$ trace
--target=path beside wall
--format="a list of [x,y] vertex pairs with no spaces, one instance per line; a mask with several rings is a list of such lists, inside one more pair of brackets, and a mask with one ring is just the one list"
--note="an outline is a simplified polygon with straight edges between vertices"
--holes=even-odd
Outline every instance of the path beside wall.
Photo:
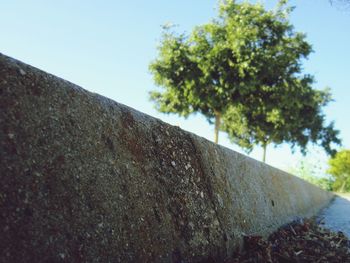
[[300,179],[175,127],[97,94],[91,93],[67,81],[0,54],[0,262],[194,262],[211,259],[220,260],[230,255],[241,243],[243,235],[267,235],[283,224],[295,218],[313,215],[330,202],[331,195]]
[[350,240],[350,194],[341,194],[339,192],[329,206],[322,211],[319,216],[319,220],[323,223],[325,227],[335,232],[342,231]]

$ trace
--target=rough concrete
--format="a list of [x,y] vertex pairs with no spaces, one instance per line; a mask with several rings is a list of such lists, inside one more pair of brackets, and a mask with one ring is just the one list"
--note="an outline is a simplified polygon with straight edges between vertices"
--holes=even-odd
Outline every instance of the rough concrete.
[[291,175],[222,147],[106,98],[89,92],[73,84],[8,57],[0,55],[0,216],[0,262],[196,262],[206,260],[221,260],[230,255],[241,243],[243,234],[266,235],[294,218],[313,215],[329,201],[331,195]]
[[319,220],[323,223],[324,227],[332,230],[337,232],[340,231],[344,233],[350,239],[350,194],[337,194],[333,201],[332,201],[328,207],[321,211],[319,216]]

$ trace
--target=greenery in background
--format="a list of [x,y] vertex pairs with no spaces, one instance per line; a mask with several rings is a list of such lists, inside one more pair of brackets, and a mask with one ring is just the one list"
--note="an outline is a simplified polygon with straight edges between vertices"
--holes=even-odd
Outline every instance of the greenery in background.
[[334,157],[329,160],[329,168],[327,172],[333,176],[335,180],[333,185],[333,189],[336,191],[343,192],[350,192],[350,150],[341,150]]
[[264,161],[267,144],[279,144],[285,142],[291,143],[292,147],[298,145],[304,154],[309,141],[320,145],[331,155],[335,154],[332,143],[339,144],[338,132],[333,128],[333,124],[325,124],[325,116],[320,109],[332,99],[328,90],[320,91],[312,89],[313,76],[302,74],[301,61],[309,56],[312,49],[305,39],[305,35],[295,32],[287,17],[293,8],[286,7],[287,0],[280,0],[275,11],[267,11],[261,4],[237,3],[231,0],[220,3],[218,18],[207,24],[194,28],[190,35],[177,34],[166,27],[163,34],[158,56],[150,65],[150,71],[154,75],[155,83],[163,89],[159,91],[151,91],[150,96],[160,112],[178,114],[185,117],[192,113],[198,112],[204,115],[210,123],[215,123],[215,142],[218,142],[218,133],[220,129],[228,133],[230,140],[249,151],[256,145],[261,145],[264,149]]
[[303,158],[295,167],[288,169],[288,172],[301,178],[323,189],[330,191],[346,192],[350,192],[350,150],[341,150],[332,158],[328,162],[328,169],[325,173],[324,161],[313,158]]
[[303,158],[297,165],[296,167],[290,168],[288,172],[305,180],[323,189],[328,191],[332,191],[333,190],[333,186],[334,180],[333,178],[324,174],[323,168],[321,164],[318,160],[312,160],[307,158]]

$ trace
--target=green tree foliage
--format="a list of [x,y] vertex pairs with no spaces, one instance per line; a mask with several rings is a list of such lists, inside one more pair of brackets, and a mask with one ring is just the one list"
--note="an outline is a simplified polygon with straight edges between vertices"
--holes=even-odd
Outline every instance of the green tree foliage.
[[260,96],[252,96],[245,104],[229,108],[224,117],[223,129],[228,132],[230,140],[251,152],[255,144],[260,144],[264,150],[263,162],[265,159],[267,145],[271,143],[277,145],[286,142],[291,144],[292,148],[299,146],[302,153],[305,154],[307,146],[309,142],[322,146],[328,154],[333,155],[337,152],[332,146],[333,143],[340,144],[340,140],[338,137],[338,131],[334,129],[333,123],[325,124],[325,117],[321,110],[330,100],[330,94],[328,90],[314,90],[310,85],[309,81],[304,81],[296,78],[289,84],[285,86],[283,82],[281,86],[275,85],[269,89],[269,86],[262,86],[260,90]]
[[312,159],[312,160],[305,158],[302,159],[295,167],[291,168],[290,168],[288,172],[305,180],[327,191],[333,191],[333,186],[334,180],[331,176],[326,177],[324,174],[322,167],[320,165],[317,160]]
[[[276,145],[286,142],[291,144],[293,149],[298,145],[304,155],[309,142],[322,146],[328,154],[333,155],[337,152],[331,144],[339,144],[338,131],[334,129],[334,123],[325,124],[325,116],[322,112],[322,107],[326,106],[331,100],[329,89],[321,90],[312,89],[314,78],[310,75],[302,73],[301,63],[313,50],[305,39],[305,35],[294,31],[287,18],[291,9],[282,9],[286,1],[280,1],[280,6],[275,13],[263,10],[259,5],[243,4],[244,8],[249,9],[248,16],[239,7],[233,8],[236,12],[230,15],[229,20],[239,28],[250,28],[250,33],[246,39],[251,47],[248,51],[252,53],[249,65],[254,65],[249,69],[254,70],[255,81],[249,83],[248,96],[241,96],[239,103],[232,103],[225,112],[221,128],[228,133],[231,141],[245,148],[249,153],[255,145],[260,144],[264,150],[263,162],[265,158],[267,145],[271,143]],[[254,11],[258,9],[262,12],[257,15]]]
[[275,11],[268,11],[260,4],[240,3],[230,0],[220,3],[218,19],[194,29],[189,36],[174,33],[168,28],[164,31],[157,59],[150,64],[150,71],[154,74],[155,83],[161,87],[161,91],[151,91],[150,96],[159,111],[166,113],[175,113],[185,117],[194,112],[198,112],[204,115],[210,123],[215,122],[215,141],[218,142],[218,132],[220,128],[228,133],[233,142],[249,150],[256,144],[261,144],[265,148],[270,143],[278,144],[289,141],[293,146],[298,144],[304,152],[308,141],[318,142],[330,153],[334,153],[330,146],[331,142],[339,142],[332,124],[325,126],[321,108],[330,101],[329,91],[316,91],[312,89],[313,77],[308,75],[302,75],[301,60],[307,58],[313,48],[305,41],[305,35],[295,32],[288,21],[288,16],[292,9],[286,6],[287,1],[281,0]]
[[342,192],[346,191],[350,191],[350,150],[343,150],[338,152],[335,156],[329,160],[329,168],[328,173],[335,177],[335,181],[333,185],[334,190],[336,190]]
[[332,191],[333,189],[334,180],[331,178],[323,177],[319,178],[314,176],[310,176],[304,175],[306,176],[301,176],[301,178],[310,183],[315,185],[320,188],[327,191]]
[[[196,27],[189,36],[172,32],[168,28],[164,31],[157,59],[150,64],[150,71],[154,74],[155,83],[163,89],[162,91],[152,91],[150,95],[158,110],[165,113],[175,113],[185,117],[194,112],[198,112],[204,115],[211,124],[215,119],[215,141],[218,141],[218,132],[221,122],[221,117],[231,105],[236,105],[242,102],[244,98],[250,97],[264,79],[283,78],[284,74],[277,65],[273,70],[265,67],[266,61],[274,56],[276,61],[285,61],[283,50],[278,50],[274,44],[290,27],[285,21],[285,16],[288,10],[280,8],[275,12],[267,12],[261,4],[254,5],[246,3],[237,3],[233,1],[225,1],[220,4],[218,19],[204,25]],[[303,53],[307,53],[310,48],[306,43],[300,47]],[[302,39],[302,34],[296,37]],[[294,56],[290,51],[289,56]],[[288,47],[292,49],[292,43]],[[273,46],[273,50],[269,48]]]

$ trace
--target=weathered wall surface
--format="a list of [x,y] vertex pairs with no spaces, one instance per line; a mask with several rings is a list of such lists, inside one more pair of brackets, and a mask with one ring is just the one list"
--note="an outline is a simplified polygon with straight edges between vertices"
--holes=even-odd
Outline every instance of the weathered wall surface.
[[234,152],[106,98],[86,91],[68,82],[0,54],[0,262],[136,262],[192,262],[211,259],[222,259],[230,255],[235,247],[240,244],[243,234],[265,235],[297,216],[310,216],[327,204],[331,195],[295,177]]

